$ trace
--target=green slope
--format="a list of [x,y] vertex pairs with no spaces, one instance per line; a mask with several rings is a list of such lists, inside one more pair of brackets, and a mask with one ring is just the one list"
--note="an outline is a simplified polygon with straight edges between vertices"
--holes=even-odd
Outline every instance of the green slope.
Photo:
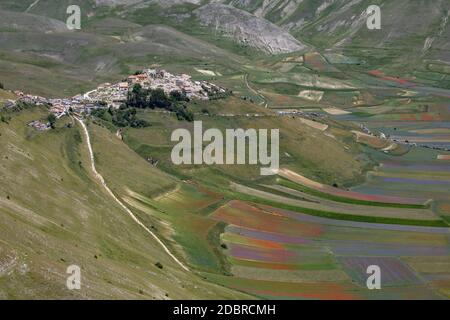
[[[81,298],[122,298],[129,299],[244,298],[241,294],[205,282],[195,275],[184,271],[164,252],[162,248],[113,201],[92,176],[84,137],[77,125],[69,128],[63,126],[72,122],[68,119],[61,120],[56,130],[39,133],[25,126],[29,121],[45,117],[47,113],[44,109],[34,109],[13,114],[9,124],[0,123],[0,174],[1,178],[0,191],[0,298],[44,298],[48,299]],[[73,264],[80,265],[82,272],[82,290],[70,292],[66,287],[66,268]],[[160,174],[161,180],[153,180],[161,184],[172,181],[166,175]],[[163,269],[154,266],[158,262],[162,263]],[[127,159],[126,151],[121,155]]]

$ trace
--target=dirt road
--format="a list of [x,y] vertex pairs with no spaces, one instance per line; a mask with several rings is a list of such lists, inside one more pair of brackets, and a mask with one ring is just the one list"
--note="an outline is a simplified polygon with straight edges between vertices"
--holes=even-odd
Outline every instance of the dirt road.
[[110,196],[127,212],[130,217],[148,233],[153,237],[164,250],[180,267],[186,271],[190,271],[188,267],[183,264],[177,257],[173,255],[165,244],[150,230],[144,225],[122,201],[118,199],[107,185],[103,177],[96,169],[93,150],[91,143],[90,136],[86,126],[82,119],[75,118],[79,122],[83,129],[85,134],[89,152],[91,167],[96,179],[100,182]]

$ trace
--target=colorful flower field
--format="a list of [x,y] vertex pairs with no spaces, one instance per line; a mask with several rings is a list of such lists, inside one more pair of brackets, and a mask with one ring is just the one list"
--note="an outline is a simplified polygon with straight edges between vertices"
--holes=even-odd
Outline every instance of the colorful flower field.
[[414,194],[419,194],[423,197],[435,200],[448,199],[450,192],[450,162],[439,160],[440,151],[436,151],[413,148],[405,155],[393,158],[379,153],[373,153],[373,157],[379,161],[381,165],[377,171],[369,174],[370,178],[366,183],[353,189],[353,191],[385,195],[404,197]]
[[[441,228],[387,225],[334,220],[311,216],[258,204],[236,201],[232,201],[213,212],[211,218],[228,224],[220,240],[227,246],[224,251],[231,266],[232,277],[215,276],[215,280],[225,285],[265,298],[322,299],[377,299],[382,295],[387,298],[398,299],[442,298],[449,294],[450,285],[441,279],[450,273],[449,244],[450,235],[447,228]],[[367,269],[369,265],[377,265],[381,268],[382,290],[370,290],[366,287]],[[439,261],[441,268],[434,270],[426,266],[429,261]]]

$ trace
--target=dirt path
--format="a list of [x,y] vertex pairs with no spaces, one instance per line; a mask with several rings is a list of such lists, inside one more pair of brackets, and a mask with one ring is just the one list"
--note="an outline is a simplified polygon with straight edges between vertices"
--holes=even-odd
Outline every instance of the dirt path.
[[153,237],[170,257],[184,270],[190,272],[189,268],[184,265],[177,257],[173,255],[165,244],[150,230],[144,225],[122,201],[118,199],[107,185],[102,175],[98,173],[96,169],[93,150],[90,139],[90,136],[86,126],[81,119],[76,118],[82,127],[86,136],[92,170],[97,180],[99,180],[102,185],[111,197],[127,212],[130,217],[148,233]]
[[40,0],[37,0],[33,2],[25,11],[25,12],[29,12],[32,8],[40,2]]
[[265,105],[265,108],[268,108],[268,104],[267,100],[264,95],[263,95],[256,90],[251,87],[248,80],[249,75],[248,73],[244,75],[244,80],[248,89],[256,95],[263,99],[263,103],[261,103]]

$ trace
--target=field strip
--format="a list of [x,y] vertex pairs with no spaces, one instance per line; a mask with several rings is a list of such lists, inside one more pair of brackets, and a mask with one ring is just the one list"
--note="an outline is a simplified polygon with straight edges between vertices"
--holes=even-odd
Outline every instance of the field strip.
[[[356,216],[360,216],[378,218],[391,218],[421,220],[440,220],[440,218],[428,209],[411,209],[382,207],[373,207],[361,205],[341,203],[330,201],[320,200],[320,203],[300,200],[279,195],[237,184],[233,184],[233,188],[237,191],[252,196],[254,196],[273,201],[305,209],[310,209],[325,212],[330,212],[341,215],[345,215],[349,217]],[[295,194],[296,190],[290,190],[290,192]],[[278,191],[285,191],[287,190],[282,188]],[[301,197],[302,193],[298,193],[297,196]]]
[[164,243],[150,230],[141,222],[123,202],[118,199],[107,185],[102,175],[97,172],[95,165],[94,155],[90,139],[90,136],[86,126],[82,120],[76,118],[82,127],[86,136],[89,153],[91,164],[91,168],[96,178],[100,181],[102,185],[112,198],[126,211],[135,222],[139,225],[157,241],[164,250],[183,270],[190,272],[189,268],[184,265],[177,257],[173,255]]
[[326,124],[325,124],[307,119],[301,117],[297,118],[304,124],[310,127],[321,131],[325,131],[327,130],[329,126]]
[[352,113],[338,108],[332,107],[329,108],[324,108],[323,110],[327,113],[333,115],[345,115],[350,114]]
[[177,184],[176,187],[161,194],[153,198],[153,200],[158,201],[159,201],[170,196],[171,195],[178,192],[181,188],[180,184]]
[[293,182],[307,187],[321,192],[327,193],[331,195],[349,198],[352,199],[369,201],[376,202],[390,203],[411,204],[423,205],[428,199],[423,199],[405,198],[401,197],[384,195],[366,194],[353,191],[349,191],[336,188],[314,181],[303,176],[295,172],[288,169],[280,169],[278,175]]
[[[415,219],[419,220],[424,219],[440,219],[430,208],[425,208],[394,207],[378,205],[373,206],[373,205],[357,203],[349,203],[334,201],[331,199],[323,198],[305,193],[291,188],[280,185],[262,185],[263,187],[281,192],[287,195],[299,198],[304,198],[315,203],[320,204],[323,206],[317,205],[317,208],[310,207],[319,210],[344,212],[345,213],[350,214],[386,217],[408,219]],[[365,214],[361,214],[362,211]]]
[[362,138],[375,139],[373,138],[377,139],[377,137],[360,131],[354,130],[351,131],[351,132],[356,135],[357,141],[357,142],[361,142],[360,138],[361,139]]

